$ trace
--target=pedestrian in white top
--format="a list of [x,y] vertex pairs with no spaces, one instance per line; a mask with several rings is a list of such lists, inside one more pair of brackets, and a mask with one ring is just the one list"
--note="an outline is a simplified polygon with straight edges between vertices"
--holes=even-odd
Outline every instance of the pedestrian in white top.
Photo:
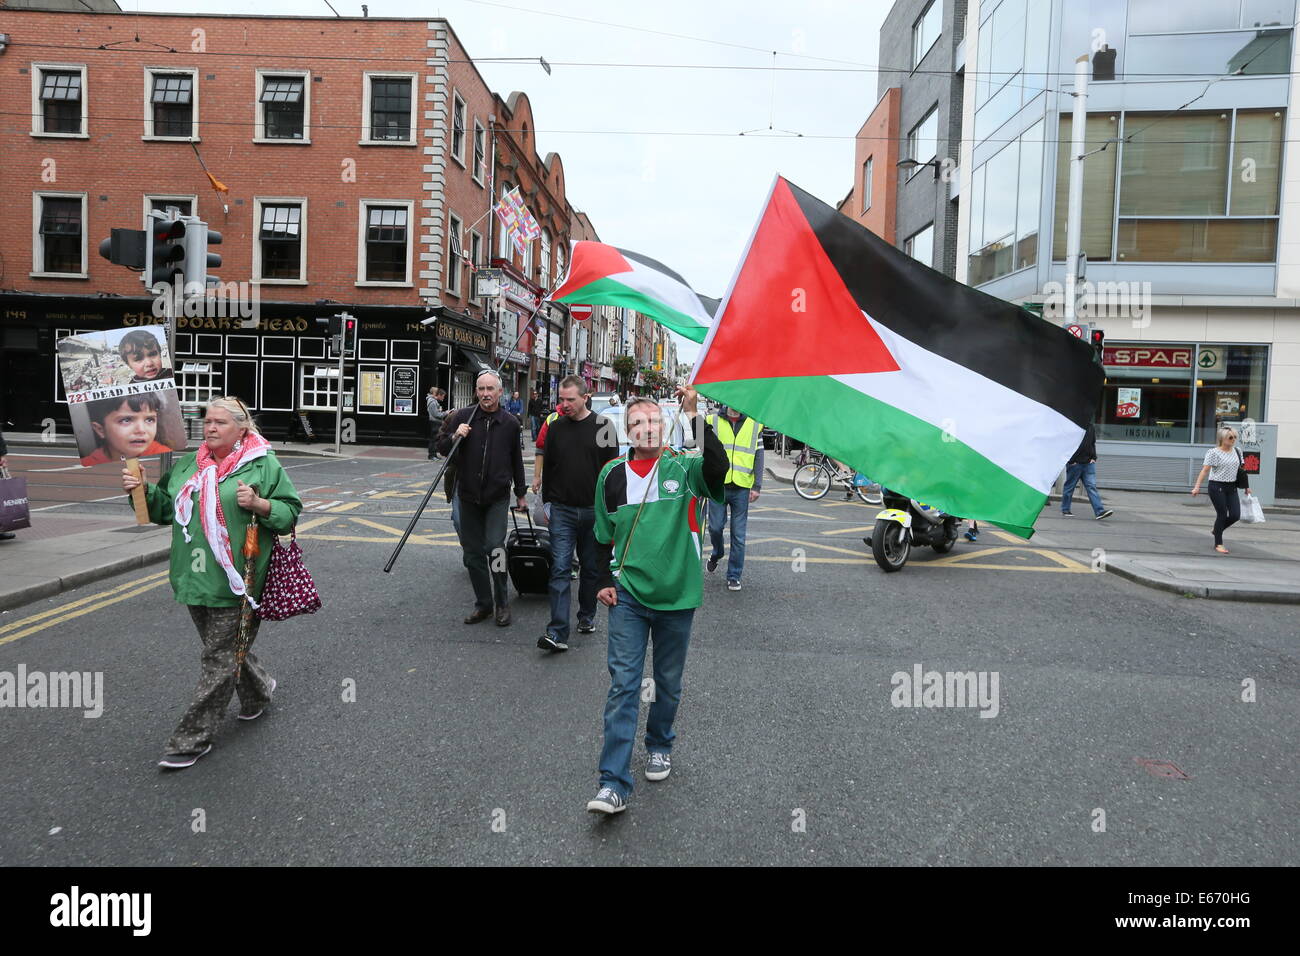
[[[1237,477],[1239,472],[1244,476],[1244,459],[1236,447],[1238,436],[1235,430],[1227,426],[1221,426],[1217,433],[1217,447],[1206,453],[1203,466],[1190,493],[1197,496],[1204,478],[1209,474],[1208,494],[1216,510],[1216,520],[1214,526],[1215,551],[1224,554],[1230,553],[1223,543],[1223,531],[1240,519],[1240,502],[1237,492]],[[1243,484],[1245,494],[1250,495],[1248,484]]]

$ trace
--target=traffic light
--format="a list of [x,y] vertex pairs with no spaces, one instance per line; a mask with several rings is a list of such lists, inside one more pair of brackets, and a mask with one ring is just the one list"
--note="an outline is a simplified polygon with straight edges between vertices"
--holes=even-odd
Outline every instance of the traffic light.
[[220,233],[210,229],[206,223],[194,217],[185,217],[186,226],[183,239],[184,251],[183,261],[184,287],[187,294],[204,295],[210,281],[217,282],[217,277],[208,275],[208,269],[220,267],[222,262],[220,254],[207,252],[208,245],[217,245],[223,241]]
[[164,212],[153,210],[149,215],[145,236],[144,270],[143,279],[147,289],[152,290],[159,285],[172,283],[174,275],[184,273],[186,223],[180,219],[170,220]]
[[317,318],[317,323],[326,324],[329,337],[329,347],[331,357],[336,357],[341,353],[343,320],[342,316],[337,314],[326,317]]
[[344,354],[350,353],[355,355],[357,346],[358,322],[356,318],[349,315],[344,315],[340,317],[343,322],[343,350]]
[[145,265],[145,230],[112,228],[110,238],[102,240],[99,246],[100,255],[115,264],[142,271]]
[[1104,364],[1104,340],[1105,334],[1103,330],[1094,328],[1091,332],[1091,343],[1094,349],[1095,357],[1098,362]]

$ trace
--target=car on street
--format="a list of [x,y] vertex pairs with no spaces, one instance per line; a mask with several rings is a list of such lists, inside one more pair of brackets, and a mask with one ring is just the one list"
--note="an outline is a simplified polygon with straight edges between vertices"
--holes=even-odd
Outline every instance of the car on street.
[[600,413],[612,406],[616,406],[619,400],[616,392],[600,392],[591,394],[590,403],[591,410]]

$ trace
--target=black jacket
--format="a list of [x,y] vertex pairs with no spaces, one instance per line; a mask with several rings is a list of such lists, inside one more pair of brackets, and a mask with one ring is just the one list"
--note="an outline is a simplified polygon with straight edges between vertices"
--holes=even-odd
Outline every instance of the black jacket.
[[2,431],[0,434],[0,456],[4,456],[8,454],[7,444],[4,439]]
[[1086,464],[1096,460],[1097,456],[1095,432],[1093,426],[1089,424],[1079,447],[1070,459],[1068,464]]
[[468,422],[471,430],[468,436],[462,440],[452,463],[456,466],[456,484],[460,498],[468,502],[487,505],[508,497],[512,480],[516,497],[524,497],[526,488],[520,437],[520,421],[500,405],[494,413],[486,414],[477,404],[448,413],[437,442],[437,451],[449,456],[458,425]]

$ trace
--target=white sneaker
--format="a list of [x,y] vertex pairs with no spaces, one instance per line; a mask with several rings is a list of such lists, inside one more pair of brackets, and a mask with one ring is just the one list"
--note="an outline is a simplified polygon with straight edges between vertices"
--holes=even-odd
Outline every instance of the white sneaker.
[[[237,719],[244,720],[254,720],[261,716],[265,711],[265,707],[249,715],[239,714]],[[271,678],[270,694],[273,695],[277,685],[275,678]],[[268,698],[268,705],[270,701]]]
[[626,808],[626,801],[615,791],[609,787],[602,787],[594,798],[587,803],[586,809],[591,812],[602,813],[611,815],[623,812]]
[[668,777],[671,771],[671,760],[669,754],[656,752],[651,752],[648,757],[645,773],[646,778],[651,781],[659,781]]

